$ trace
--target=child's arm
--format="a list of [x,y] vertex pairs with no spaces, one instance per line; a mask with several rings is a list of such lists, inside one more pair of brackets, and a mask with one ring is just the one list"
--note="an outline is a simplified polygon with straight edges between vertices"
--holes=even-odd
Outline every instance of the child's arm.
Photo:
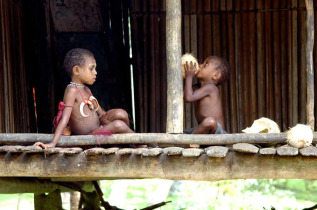
[[192,65],[194,64],[191,62],[185,64],[186,76],[184,92],[184,100],[187,102],[191,102],[196,101],[208,95],[214,90],[213,86],[209,85],[204,86],[194,91],[193,92],[192,81],[196,71],[196,65]]
[[66,127],[69,121],[73,107],[76,98],[77,90],[74,88],[70,87],[66,89],[64,97],[64,102],[67,106],[64,108],[61,119],[56,129],[52,142],[48,144],[45,144],[41,142],[38,142],[33,145],[38,146],[39,146],[43,148],[51,148],[55,147],[63,131]]
[[99,107],[97,111],[98,116],[101,116],[105,114],[106,113],[103,108]]

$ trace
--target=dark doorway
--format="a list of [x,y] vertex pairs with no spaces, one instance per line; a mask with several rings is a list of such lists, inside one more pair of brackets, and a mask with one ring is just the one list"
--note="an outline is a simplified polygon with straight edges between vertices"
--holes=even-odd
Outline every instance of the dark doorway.
[[34,87],[35,91],[37,106],[37,120],[38,132],[43,133],[51,132],[53,118],[56,115],[58,102],[62,100],[65,88],[70,80],[64,71],[62,64],[66,52],[73,48],[85,48],[91,51],[95,56],[97,64],[97,70],[98,74],[96,83],[90,88],[102,107],[106,110],[114,108],[124,108],[128,113],[132,114],[131,97],[130,70],[130,57],[129,52],[130,48],[128,28],[128,6],[127,1],[121,0],[112,1],[94,0],[87,1],[67,0],[40,0],[23,1],[23,16],[26,72],[29,76],[30,87]]

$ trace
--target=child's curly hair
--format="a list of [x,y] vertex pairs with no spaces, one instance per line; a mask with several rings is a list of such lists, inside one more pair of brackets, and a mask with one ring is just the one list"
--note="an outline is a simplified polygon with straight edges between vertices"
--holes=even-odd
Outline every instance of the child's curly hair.
[[219,66],[217,68],[221,73],[221,77],[218,82],[218,85],[222,85],[220,84],[227,82],[229,80],[231,72],[231,66],[227,60],[223,58],[218,56],[213,56],[216,57],[218,60],[219,58],[220,63],[219,61]]
[[72,70],[74,66],[82,66],[84,63],[87,55],[93,58],[94,58],[94,55],[89,50],[81,48],[75,48],[69,51],[68,51],[64,59],[64,63],[63,65],[67,74],[71,77],[72,75]]

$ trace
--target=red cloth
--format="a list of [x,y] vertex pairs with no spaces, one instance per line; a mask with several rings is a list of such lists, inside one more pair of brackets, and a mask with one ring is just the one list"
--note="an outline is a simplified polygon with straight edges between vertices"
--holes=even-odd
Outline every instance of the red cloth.
[[105,131],[103,130],[104,126],[102,125],[100,125],[100,127],[91,132],[89,135],[95,135],[99,136],[97,135],[104,136],[109,136],[113,134],[115,134],[115,132],[111,131]]
[[61,119],[63,111],[66,107],[71,107],[73,106],[68,106],[62,101],[60,101],[58,106],[58,110],[59,110],[56,117],[54,119],[54,126],[55,130],[58,125]]
[[116,132],[108,131],[99,131],[92,134],[95,135],[111,135],[115,133]]
[[[63,111],[66,107],[73,107],[71,106],[67,106],[64,102],[60,101],[58,106],[58,110],[59,110],[56,117],[54,119],[54,129],[56,129],[61,119]],[[99,128],[97,129],[91,133],[92,135],[103,136],[108,136],[113,134],[116,132],[108,131],[103,131]],[[102,118],[104,116],[103,114]],[[102,129],[102,126],[101,127]]]

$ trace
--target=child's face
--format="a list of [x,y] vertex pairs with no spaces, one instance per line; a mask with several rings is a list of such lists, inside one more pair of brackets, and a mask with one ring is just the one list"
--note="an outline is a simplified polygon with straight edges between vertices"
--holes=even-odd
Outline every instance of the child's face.
[[97,73],[96,68],[96,62],[94,58],[90,56],[86,56],[85,61],[85,63],[81,66],[79,66],[79,70],[78,79],[80,79],[81,82],[85,84],[92,85],[96,80]]
[[199,67],[200,68],[197,74],[196,73],[196,77],[200,79],[205,79],[211,78],[215,77],[213,76],[220,73],[219,72],[217,69],[219,62],[217,58],[213,57],[209,57],[203,62],[205,63],[200,64]]

